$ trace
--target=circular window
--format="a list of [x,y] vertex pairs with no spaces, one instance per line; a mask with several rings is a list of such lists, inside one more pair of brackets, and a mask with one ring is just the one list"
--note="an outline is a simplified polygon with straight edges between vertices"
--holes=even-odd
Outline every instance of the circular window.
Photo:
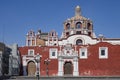
[[76,41],[76,45],[82,45],[83,43],[84,42],[80,39],[79,39],[77,40]]

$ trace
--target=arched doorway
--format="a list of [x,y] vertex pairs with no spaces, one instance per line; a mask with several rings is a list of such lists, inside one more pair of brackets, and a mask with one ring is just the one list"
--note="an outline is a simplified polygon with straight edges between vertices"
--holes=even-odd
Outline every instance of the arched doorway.
[[27,69],[28,76],[34,76],[36,71],[36,66],[34,62],[33,61],[29,61],[31,62],[28,62]]
[[73,67],[71,62],[65,62],[64,67],[64,75],[72,75],[73,71]]

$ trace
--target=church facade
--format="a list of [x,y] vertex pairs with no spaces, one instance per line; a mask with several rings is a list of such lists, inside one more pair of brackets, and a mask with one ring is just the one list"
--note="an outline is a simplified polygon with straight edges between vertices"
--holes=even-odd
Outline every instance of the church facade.
[[114,39],[105,38],[104,36],[100,35],[97,38],[96,36],[93,29],[93,22],[89,19],[82,16],[81,11],[81,9],[78,5],[75,9],[75,16],[64,21],[63,25],[64,29],[60,38],[58,36],[57,32],[52,30],[51,32],[45,33],[40,30],[36,33],[32,30],[29,31],[26,36],[26,45],[22,47],[19,47],[19,51],[21,55],[22,67],[22,74],[26,76],[26,75],[30,76],[34,76],[38,74],[41,76],[68,76],[112,76],[119,76],[120,74],[120,48],[120,39]]

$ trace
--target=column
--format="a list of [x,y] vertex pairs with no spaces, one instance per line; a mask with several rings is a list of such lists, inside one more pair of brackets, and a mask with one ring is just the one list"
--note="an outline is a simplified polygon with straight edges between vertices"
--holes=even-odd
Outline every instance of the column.
[[30,37],[30,46],[34,45],[32,43],[32,37]]
[[37,43],[36,35],[35,38],[35,47]]
[[26,38],[26,46],[28,46],[28,35]]
[[78,58],[77,57],[73,59],[73,76],[79,76],[78,65]]
[[52,36],[52,47],[54,44],[54,38]]
[[58,67],[58,76],[63,76],[63,62],[62,58],[59,58]]
[[48,36],[48,46],[50,46],[50,38]]

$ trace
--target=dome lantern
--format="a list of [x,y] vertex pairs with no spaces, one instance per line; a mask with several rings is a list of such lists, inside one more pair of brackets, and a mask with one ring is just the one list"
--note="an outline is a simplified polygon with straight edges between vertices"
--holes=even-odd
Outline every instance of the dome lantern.
[[75,10],[75,14],[76,16],[80,16],[81,14],[81,10],[80,6],[76,6]]

